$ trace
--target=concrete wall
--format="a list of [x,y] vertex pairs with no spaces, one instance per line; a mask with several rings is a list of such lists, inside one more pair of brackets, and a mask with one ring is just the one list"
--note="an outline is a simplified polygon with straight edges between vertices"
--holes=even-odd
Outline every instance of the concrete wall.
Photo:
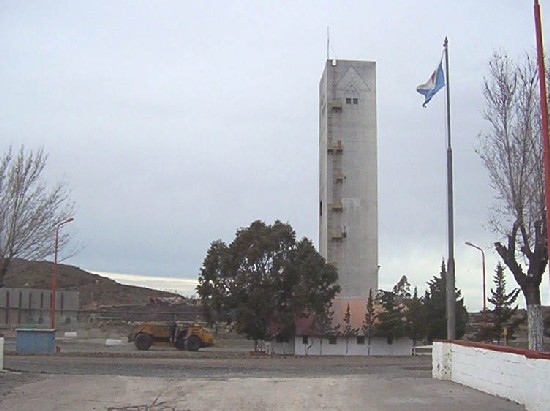
[[[369,349],[367,340],[364,344],[358,344],[357,337],[350,337],[346,346],[346,338],[341,336],[336,338],[336,344],[330,344],[329,338],[309,337],[306,345],[302,337],[295,337],[294,342],[294,349],[295,355],[327,355],[350,356],[365,356],[369,355]],[[408,356],[412,355],[412,341],[407,338],[398,339],[393,341],[393,344],[388,344],[386,338],[373,338],[371,342],[370,351],[370,356]]]
[[376,88],[376,66],[375,62],[336,60],[328,60],[320,83],[319,132],[319,161],[320,167],[319,190],[319,249],[322,256],[337,267],[343,297],[367,297],[369,289],[378,290],[378,242],[377,157]]
[[527,410],[538,411],[548,410],[550,406],[550,391],[547,387],[547,383],[550,378],[550,353],[538,353],[527,350],[461,341],[452,342],[434,342],[432,355],[433,363],[433,378],[452,381],[523,404]]
[[[50,290],[42,289],[20,288],[0,288],[0,324],[12,325],[27,324],[49,324],[50,318]],[[56,323],[75,320],[77,316],[79,307],[79,293],[75,291],[58,290],[56,293]]]

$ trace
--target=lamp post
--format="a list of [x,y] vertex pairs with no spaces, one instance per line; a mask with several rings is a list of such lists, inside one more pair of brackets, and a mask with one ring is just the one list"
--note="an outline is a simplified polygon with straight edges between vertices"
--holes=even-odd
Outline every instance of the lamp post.
[[486,283],[485,276],[486,278],[485,269],[485,254],[482,248],[470,242],[465,242],[465,244],[481,251],[482,257],[482,286],[483,302],[482,306],[483,320],[484,326],[486,322]]
[[62,226],[74,220],[71,216],[65,220],[57,224],[56,227],[55,245],[54,252],[54,262],[51,281],[51,290],[50,313],[50,328],[54,329],[55,327],[56,289],[57,285],[58,263],[57,258],[58,260],[59,235],[59,231]]

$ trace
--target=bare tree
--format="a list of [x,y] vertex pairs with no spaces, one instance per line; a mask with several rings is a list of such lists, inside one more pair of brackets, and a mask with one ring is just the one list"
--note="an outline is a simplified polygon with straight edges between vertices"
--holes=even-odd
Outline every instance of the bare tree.
[[489,62],[489,76],[484,79],[484,97],[486,105],[484,116],[491,126],[490,131],[480,134],[480,146],[478,152],[489,173],[491,185],[495,192],[495,205],[491,219],[491,225],[495,232],[504,237],[505,241],[495,243],[495,249],[508,267],[522,291],[527,305],[529,336],[529,348],[538,351],[543,350],[543,326],[541,310],[540,285],[548,260],[547,254],[543,172],[540,117],[538,107],[538,91],[537,70],[535,62],[531,57],[527,56],[519,63],[512,62],[504,53],[494,53]]
[[[67,185],[63,180],[49,188],[44,181],[44,170],[46,165],[47,157],[42,148],[36,151],[27,150],[22,146],[17,153],[13,155],[11,146],[0,159],[0,287],[4,286],[4,278],[11,261],[15,258],[34,259],[42,259],[54,253],[55,231],[57,225],[73,214],[73,205]],[[70,235],[64,232],[59,239],[59,249],[63,248],[68,242]]]

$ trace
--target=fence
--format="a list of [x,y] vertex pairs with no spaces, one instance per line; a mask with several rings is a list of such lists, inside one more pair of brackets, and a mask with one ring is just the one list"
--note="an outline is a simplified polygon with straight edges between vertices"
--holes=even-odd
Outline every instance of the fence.
[[[0,323],[8,327],[22,325],[32,325],[49,324],[50,320],[51,294],[50,290],[42,289],[20,288],[0,288]],[[67,323],[77,319],[79,304],[79,293],[75,291],[60,290],[56,292],[56,319],[58,323]]]

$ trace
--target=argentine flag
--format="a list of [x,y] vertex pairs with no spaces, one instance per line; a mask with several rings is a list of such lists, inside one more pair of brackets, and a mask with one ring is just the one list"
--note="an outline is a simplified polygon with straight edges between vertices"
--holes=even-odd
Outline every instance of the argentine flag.
[[438,64],[438,68],[434,71],[429,79],[426,83],[417,86],[417,92],[425,96],[425,100],[422,107],[426,107],[427,104],[432,98],[445,84],[445,77],[444,72],[442,66],[442,61]]

